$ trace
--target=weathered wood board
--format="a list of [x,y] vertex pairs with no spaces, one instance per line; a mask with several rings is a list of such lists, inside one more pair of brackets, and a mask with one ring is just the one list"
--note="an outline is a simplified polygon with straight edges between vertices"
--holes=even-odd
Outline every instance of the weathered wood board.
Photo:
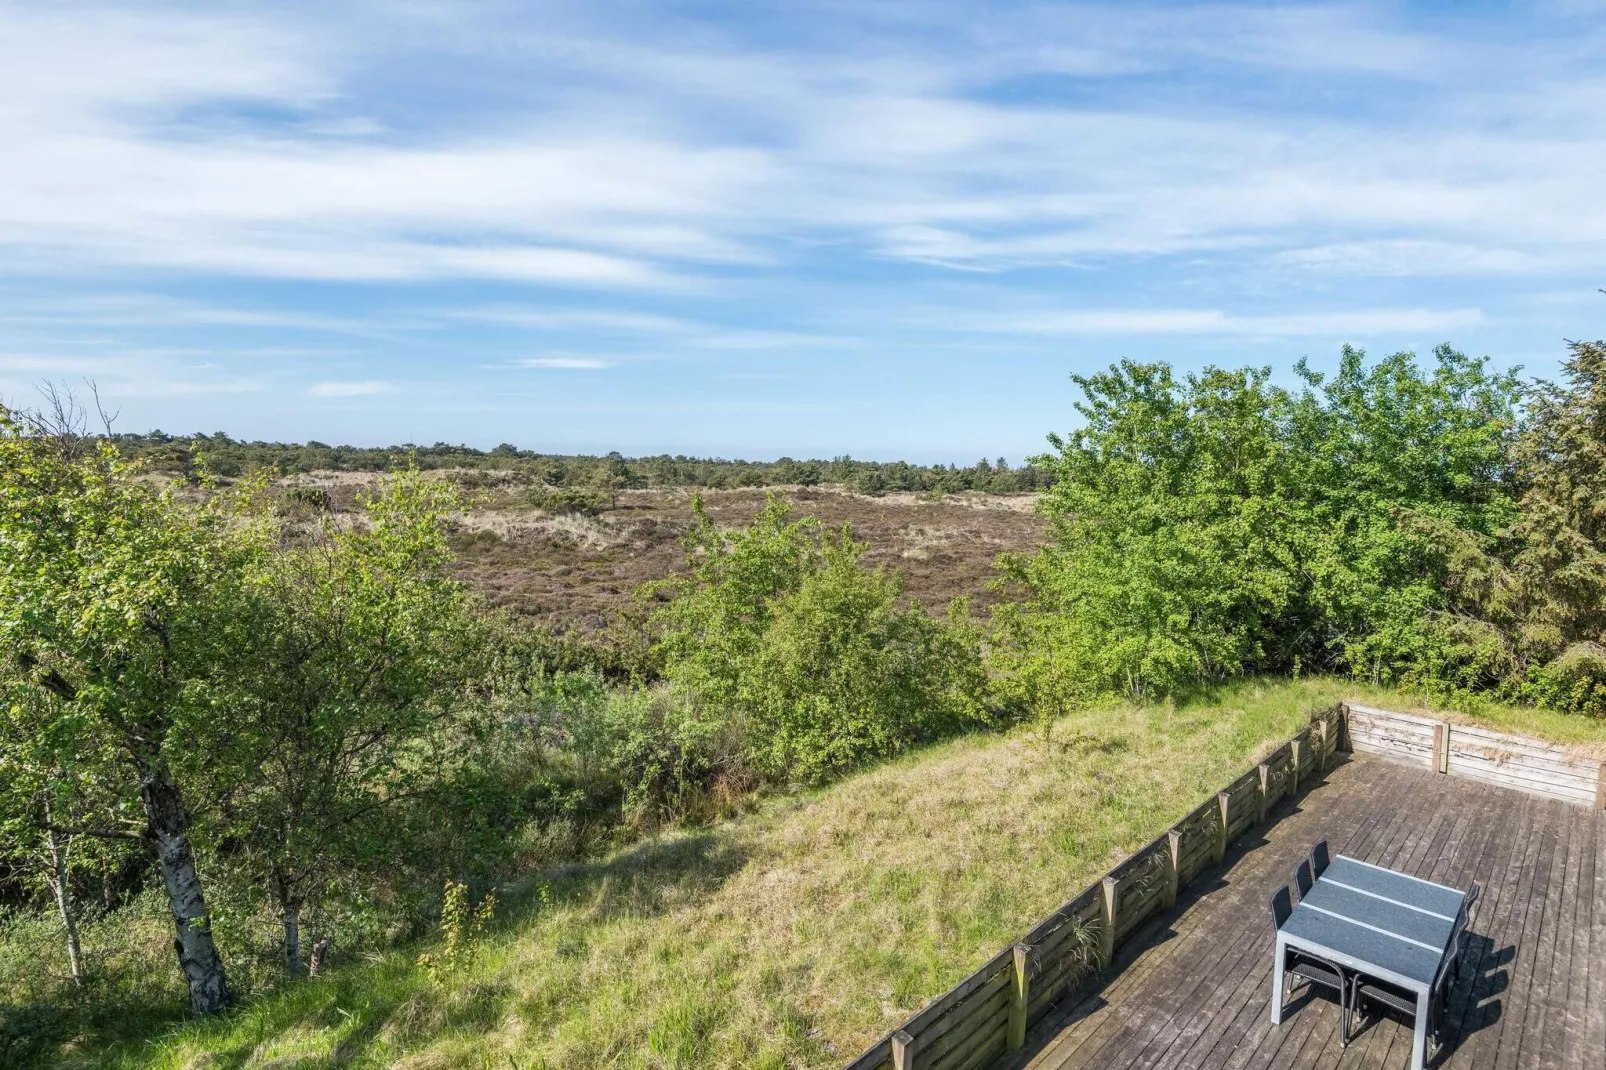
[[1535,739],[1496,732],[1489,729],[1351,703],[1345,705],[1348,737],[1354,750],[1456,776],[1460,776],[1571,803],[1600,807],[1606,804],[1606,765],[1576,756],[1564,747]]

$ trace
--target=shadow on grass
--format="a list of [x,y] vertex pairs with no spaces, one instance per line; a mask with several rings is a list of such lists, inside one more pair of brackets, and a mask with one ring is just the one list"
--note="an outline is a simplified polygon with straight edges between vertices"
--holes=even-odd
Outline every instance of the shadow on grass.
[[643,841],[599,861],[568,863],[530,875],[505,888],[500,895],[511,908],[508,918],[513,924],[532,917],[550,905],[589,906],[598,922],[621,916],[652,916],[714,894],[747,862],[751,850],[738,837],[711,830],[657,837]]
[[[175,1043],[206,1051],[206,1070],[237,1070],[256,1059],[303,1056],[314,1065],[361,1063],[381,1054],[387,1062],[416,1043],[446,1034],[484,1034],[505,1020],[519,994],[512,985],[471,978],[437,983],[413,963],[426,944],[398,947],[377,962],[347,964],[319,978],[281,985],[209,1020],[190,1023],[182,1006],[113,1004],[68,1007],[0,1005],[0,1065],[10,1070],[73,1063],[137,1067],[162,1062]],[[646,840],[597,862],[568,864],[532,874],[498,893],[504,905],[497,929],[506,934],[534,923],[547,910],[565,907],[583,912],[589,925],[624,916],[648,917],[698,902],[718,892],[751,854],[741,838],[712,830]]]
[[173,1004],[121,999],[96,1003],[90,995],[50,1003],[0,1004],[0,1067],[20,1069],[56,1065],[65,1054],[103,1050],[165,1033],[188,1021],[187,1008]]

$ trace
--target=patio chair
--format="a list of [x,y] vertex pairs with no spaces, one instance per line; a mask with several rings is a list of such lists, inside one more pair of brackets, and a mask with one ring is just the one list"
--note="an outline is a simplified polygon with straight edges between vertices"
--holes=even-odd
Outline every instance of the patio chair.
[[[1349,1040],[1348,988],[1349,981],[1342,967],[1304,952],[1288,948],[1284,964],[1284,990],[1278,993],[1279,1000],[1285,1000],[1291,977],[1310,986],[1320,986],[1337,992],[1340,1008],[1340,1035],[1341,1047],[1347,1047]],[[1280,931],[1292,913],[1293,906],[1289,889],[1284,885],[1274,893],[1269,902],[1275,930]]]
[[1447,1003],[1453,987],[1453,980],[1461,955],[1465,949],[1475,908],[1481,896],[1481,883],[1475,881],[1467,892],[1460,915],[1461,921],[1457,932],[1452,938],[1453,942],[1442,972],[1445,982],[1436,992],[1441,1007]]
[[[1448,951],[1433,981],[1430,992],[1428,1034],[1430,1046],[1438,1044],[1436,1034],[1440,1016],[1446,1007],[1453,984],[1454,973],[1466,940],[1471,911],[1481,896],[1481,884],[1475,881],[1464,900],[1452,930]],[[1413,994],[1386,983],[1358,975],[1354,978],[1351,1000],[1352,1014],[1361,1015],[1364,1003],[1368,1001],[1389,1007],[1414,1021],[1416,1014],[1416,998]]]
[[1319,879],[1327,868],[1330,862],[1328,843],[1324,839],[1317,841],[1310,849],[1310,859],[1313,877]]
[[1298,888],[1300,901],[1304,900],[1312,889],[1314,883],[1310,861],[1307,859],[1300,862],[1294,871],[1294,881]]

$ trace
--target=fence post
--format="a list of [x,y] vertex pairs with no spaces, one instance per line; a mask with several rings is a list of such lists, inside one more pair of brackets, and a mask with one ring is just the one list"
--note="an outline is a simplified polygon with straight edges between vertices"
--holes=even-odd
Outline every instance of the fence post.
[[1267,812],[1267,798],[1269,789],[1270,773],[1270,766],[1262,762],[1259,766],[1259,783],[1256,802],[1256,825],[1264,824]]
[[1352,750],[1352,746],[1346,749],[1346,743],[1349,737],[1348,724],[1350,709],[1347,703],[1340,702],[1338,706],[1337,745],[1336,749],[1341,750],[1348,749]]
[[1029,982],[1028,969],[1030,948],[1022,943],[1013,946],[1013,981],[1010,997],[1007,1046],[1010,1051],[1020,1050],[1024,1045],[1027,1022],[1027,1011],[1029,999]]
[[904,1030],[900,1029],[892,1035],[891,1041],[892,1063],[894,1070],[913,1070],[914,1064],[914,1038]]
[[1606,762],[1602,762],[1600,766],[1597,781],[1596,796],[1595,800],[1597,808],[1602,809],[1606,809]]
[[1179,887],[1180,855],[1182,834],[1173,828],[1168,834],[1168,849],[1169,869],[1163,903],[1167,910],[1176,904]]
[[1113,961],[1117,915],[1117,881],[1112,877],[1106,876],[1102,882],[1102,915],[1101,952],[1101,965],[1107,968]]
[[1329,751],[1328,742],[1328,721],[1324,719],[1315,723],[1319,737],[1319,741],[1316,765],[1320,772],[1326,772]]
[[1219,792],[1218,796],[1219,812],[1219,829],[1214,851],[1214,860],[1217,864],[1223,861],[1227,842],[1230,813],[1231,797],[1228,792]]
[[1291,741],[1291,778],[1288,796],[1295,796],[1298,792],[1299,779],[1302,749],[1301,741],[1296,738]]

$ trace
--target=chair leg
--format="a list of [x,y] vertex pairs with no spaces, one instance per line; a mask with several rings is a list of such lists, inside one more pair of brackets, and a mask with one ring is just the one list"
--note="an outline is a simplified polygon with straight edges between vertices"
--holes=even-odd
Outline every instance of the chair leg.
[[1340,1019],[1339,1028],[1341,1048],[1347,1048],[1349,1041],[1349,1021],[1348,1000],[1349,986],[1341,973],[1340,978]]

